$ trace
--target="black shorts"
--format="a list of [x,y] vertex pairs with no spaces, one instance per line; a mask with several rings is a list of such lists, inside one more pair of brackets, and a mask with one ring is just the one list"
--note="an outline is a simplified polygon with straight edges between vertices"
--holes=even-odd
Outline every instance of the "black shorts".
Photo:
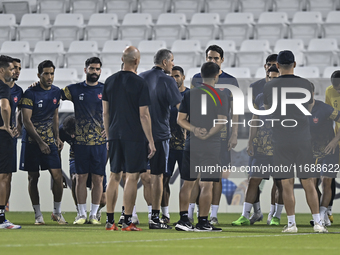
[[271,174],[268,167],[273,166],[273,156],[254,156],[253,155],[251,164],[250,166],[249,177],[258,178],[262,178],[268,180],[269,180]]
[[165,174],[167,171],[168,164],[169,150],[169,139],[163,141],[155,142],[156,151],[154,156],[150,159],[150,167],[151,173],[152,175],[156,175]]
[[13,140],[13,157],[12,170],[13,174],[15,172],[17,172],[17,138],[12,138]]
[[183,154],[183,150],[176,150],[170,149],[169,153],[168,162],[168,166],[165,173],[165,176],[171,177],[173,173],[176,162],[178,163],[178,167],[180,170],[181,172],[182,162]]
[[106,164],[107,155],[106,144],[98,145],[82,145],[74,144],[75,165],[76,173],[79,174],[85,174],[87,173],[96,174],[104,177]]
[[275,179],[289,179],[295,177],[294,171],[296,168],[297,177],[302,179],[313,178],[317,177],[317,174],[309,171],[304,167],[305,165],[309,167],[314,164],[313,158],[312,145],[310,140],[306,141],[302,141],[297,144],[286,144],[274,143],[273,147],[274,151],[273,161],[274,165],[274,168],[271,174]]
[[49,145],[50,150],[50,154],[46,154],[42,153],[38,144],[34,143],[22,142],[21,154],[20,161],[20,170],[32,172],[37,172],[40,170],[57,169],[61,169],[61,165],[57,146],[54,144]]
[[9,133],[8,132],[4,130],[0,130],[0,174],[5,173],[12,173],[13,155],[13,140]]
[[110,162],[111,172],[116,173],[122,172],[124,168],[127,173],[135,173],[145,171],[147,164],[147,146],[145,142],[126,141],[126,140],[117,139],[109,141],[109,156]]
[[322,158],[317,159],[317,161],[315,158],[315,162],[316,168],[315,166],[315,171],[317,171],[320,176],[332,178],[336,178],[339,171],[339,147],[337,147],[335,152],[333,155],[332,153]]
[[208,167],[215,167],[220,164],[220,156],[219,151],[210,151],[208,155],[206,151],[202,152],[197,152],[183,150],[183,155],[182,166],[180,170],[181,179],[188,181],[195,181],[198,177],[202,181],[208,182],[212,181],[218,183],[221,177],[222,170],[214,169],[216,171],[208,171]]

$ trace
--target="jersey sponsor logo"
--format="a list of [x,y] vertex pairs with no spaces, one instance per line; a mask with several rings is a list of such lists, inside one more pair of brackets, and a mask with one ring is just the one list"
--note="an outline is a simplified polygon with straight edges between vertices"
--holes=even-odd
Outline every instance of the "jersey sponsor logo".
[[38,103],[38,107],[41,108],[43,105],[43,100],[40,100]]
[[80,101],[84,100],[84,93],[83,93],[79,95],[79,100],[82,100]]
[[319,120],[318,118],[314,117],[313,120],[314,123],[317,124]]
[[98,94],[98,97],[101,101],[102,99],[102,94],[100,94],[102,93]]
[[16,95],[13,99],[13,100],[16,104],[18,101],[18,97]]
[[57,99],[55,97],[53,100],[54,105],[55,104],[57,103]]

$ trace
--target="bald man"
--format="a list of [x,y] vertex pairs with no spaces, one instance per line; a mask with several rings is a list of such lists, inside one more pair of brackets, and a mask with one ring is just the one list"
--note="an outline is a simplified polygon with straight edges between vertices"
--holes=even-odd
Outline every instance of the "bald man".
[[[123,203],[125,208],[124,221],[122,225],[122,231],[140,231],[131,220],[137,192],[137,184],[140,172],[145,171],[147,164],[147,158],[151,158],[156,151],[152,135],[151,124],[151,119],[148,107],[150,103],[149,90],[146,82],[143,78],[139,77],[136,73],[140,60],[140,54],[137,48],[130,46],[124,50],[122,58],[124,65],[122,70],[114,74],[107,79],[104,86],[103,95],[103,106],[104,126],[107,136],[108,143],[107,143],[111,169],[111,173],[107,189],[107,217],[106,230],[119,230],[114,222],[114,210],[118,194],[118,187],[121,176],[123,163],[126,170],[126,180],[124,190]],[[148,143],[148,150],[146,146],[145,136]]]

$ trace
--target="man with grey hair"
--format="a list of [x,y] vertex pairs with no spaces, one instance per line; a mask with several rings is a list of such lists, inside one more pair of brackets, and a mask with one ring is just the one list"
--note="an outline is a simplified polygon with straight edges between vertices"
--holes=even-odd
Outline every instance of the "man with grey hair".
[[155,66],[150,70],[142,73],[139,75],[146,80],[148,84],[151,103],[149,107],[152,123],[152,130],[153,138],[155,143],[156,151],[155,155],[150,159],[151,177],[151,183],[153,188],[152,197],[152,214],[149,223],[149,229],[170,229],[171,227],[164,223],[160,222],[159,217],[162,193],[163,193],[163,175],[166,171],[168,162],[170,131],[169,118],[170,120],[170,110],[171,106],[179,107],[182,97],[179,91],[175,79],[166,74],[171,74],[173,66],[174,57],[171,51],[166,49],[161,49],[154,55],[154,62]]

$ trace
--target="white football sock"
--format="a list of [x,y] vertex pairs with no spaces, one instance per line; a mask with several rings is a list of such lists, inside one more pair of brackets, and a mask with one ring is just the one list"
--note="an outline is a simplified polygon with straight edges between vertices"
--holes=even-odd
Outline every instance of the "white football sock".
[[243,207],[243,211],[242,216],[246,217],[248,220],[250,216],[251,207],[252,209],[253,205],[253,204],[245,202],[244,201]]
[[275,207],[275,212],[273,216],[279,218],[279,219],[281,218],[281,214],[284,206],[285,205],[279,204],[276,203],[275,205],[276,209]]
[[200,205],[196,204],[197,208],[197,210],[196,215],[198,219],[199,216],[199,206]]
[[195,203],[189,203],[188,214],[188,218],[193,219],[194,211],[195,207]]
[[86,208],[86,204],[78,204],[79,215],[83,217],[87,217]]
[[288,216],[287,214],[288,222],[288,227],[290,227],[295,224],[296,225],[295,219],[295,215],[292,215]]
[[42,216],[42,214],[40,210],[40,204],[38,205],[33,205],[33,207],[35,214],[35,218],[39,217],[37,216]]
[[61,202],[54,202],[54,205],[53,214],[60,214],[61,212]]
[[273,216],[275,212],[275,205],[271,204],[270,209],[270,210],[269,214]]
[[254,214],[261,215],[262,214],[260,206],[260,202],[257,202],[253,204],[254,212]]
[[317,214],[312,214],[314,222],[315,223],[319,223],[317,224],[322,225],[321,218],[320,219],[320,214],[319,213]]
[[99,208],[99,204],[92,204],[91,202],[91,207],[90,216],[96,216],[97,212]]
[[217,218],[217,214],[219,207],[219,205],[211,205],[211,210],[210,219],[214,217]]
[[167,206],[163,207],[161,207],[162,215],[167,216],[165,217],[170,218],[169,211],[168,212],[169,207]]
[[148,219],[150,220],[151,219],[152,209],[152,205],[149,205],[148,208]]
[[322,206],[320,206],[320,219],[323,220],[325,220],[323,219],[327,216],[328,218],[328,215],[326,215],[327,209],[326,207]]
[[132,216],[138,217],[137,214],[136,210],[136,206],[134,206],[133,209]]

